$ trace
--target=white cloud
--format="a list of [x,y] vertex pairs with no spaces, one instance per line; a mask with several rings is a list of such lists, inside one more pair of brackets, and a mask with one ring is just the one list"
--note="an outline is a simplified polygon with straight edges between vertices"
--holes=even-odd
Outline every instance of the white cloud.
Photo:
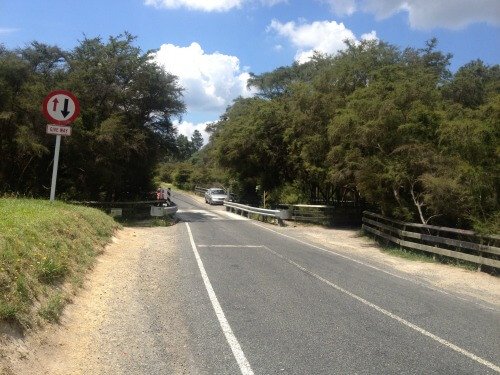
[[341,16],[353,14],[356,10],[356,0],[321,0],[324,2],[329,3],[332,9],[336,14]]
[[374,14],[379,19],[384,19],[400,12],[407,12],[411,27],[417,29],[430,29],[438,27],[453,29],[459,29],[473,23],[484,22],[496,25],[500,25],[500,0],[378,0],[322,0],[327,2],[331,5],[334,12],[339,15],[351,15],[355,10],[360,10]]
[[360,39],[363,40],[368,40],[366,41],[373,40],[379,40],[376,34],[376,31],[372,30],[370,33],[366,33],[361,35]]
[[0,26],[0,35],[10,34],[15,32],[19,31],[19,29],[13,28],[1,28]]
[[[186,8],[191,10],[195,10],[209,12],[224,12],[232,9],[241,7],[243,4],[255,0],[145,0],[144,4],[160,8],[167,8],[171,9]],[[259,0],[262,5],[273,6],[279,3],[286,2],[289,0]]]
[[250,77],[249,73],[240,69],[239,60],[236,56],[226,55],[216,52],[212,54],[206,54],[198,43],[193,43],[187,47],[181,47],[170,44],[163,44],[155,55],[155,61],[168,72],[178,76],[180,85],[184,88],[184,100],[188,111],[211,112],[222,112],[239,96],[248,97],[253,95],[253,91],[247,88],[247,81]]
[[195,130],[199,130],[202,135],[204,140],[204,144],[208,144],[209,134],[205,130],[207,125],[213,122],[210,122],[194,123],[186,121],[178,122],[174,122],[174,125],[177,129],[179,134],[185,135],[190,140]]
[[[343,23],[338,23],[335,21],[317,21],[310,24],[305,23],[299,24],[292,22],[283,23],[273,20],[267,30],[277,32],[280,36],[288,38],[293,45],[298,48],[295,58],[297,62],[302,63],[307,62],[313,55],[315,51],[327,54],[336,54],[339,50],[343,50],[345,47],[344,41],[347,39],[357,41],[357,38],[351,30],[345,27]],[[361,39],[377,39],[375,31],[362,35]]]
[[261,2],[263,5],[272,6],[276,5],[280,3],[288,3],[288,0],[261,0]]
[[174,9],[183,7],[194,10],[198,10],[207,12],[216,11],[227,11],[233,8],[241,6],[243,0],[145,0],[145,4],[154,6],[160,8],[172,8]]

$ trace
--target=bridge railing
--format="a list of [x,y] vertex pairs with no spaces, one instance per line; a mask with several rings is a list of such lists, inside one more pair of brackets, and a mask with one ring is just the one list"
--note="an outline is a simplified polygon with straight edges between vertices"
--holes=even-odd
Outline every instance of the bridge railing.
[[177,212],[177,205],[169,200],[165,199],[158,199],[160,200],[137,201],[115,202],[85,201],[72,201],[70,203],[97,208],[111,215],[111,216],[128,218],[141,219],[153,216],[159,216],[172,215]]
[[447,257],[468,261],[479,265],[479,269],[484,265],[500,269],[500,236],[496,235],[484,236],[478,234],[473,231],[405,222],[387,218],[381,215],[364,210],[362,229],[380,238],[410,249],[418,250]]
[[249,206],[238,203],[224,201],[224,206],[226,207],[226,211],[232,212],[249,218],[249,214],[253,214],[264,217],[270,217],[276,219],[278,223],[278,225],[283,226],[284,224],[283,220],[289,219],[289,210],[275,210],[267,209],[256,207]]

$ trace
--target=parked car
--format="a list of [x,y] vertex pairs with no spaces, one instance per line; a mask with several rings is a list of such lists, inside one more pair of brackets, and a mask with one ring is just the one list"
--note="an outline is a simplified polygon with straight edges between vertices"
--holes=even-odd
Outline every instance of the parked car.
[[228,196],[224,190],[220,188],[209,188],[205,193],[205,202],[212,205],[213,204],[223,204],[224,200],[226,200]]

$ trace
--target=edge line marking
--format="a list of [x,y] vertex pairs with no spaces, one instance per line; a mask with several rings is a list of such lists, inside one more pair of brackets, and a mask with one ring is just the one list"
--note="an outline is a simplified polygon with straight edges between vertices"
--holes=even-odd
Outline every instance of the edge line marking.
[[226,339],[239,366],[242,375],[254,375],[254,373],[242,350],[240,345],[227,320],[220,304],[214,291],[198,252],[189,224],[185,223],[187,228],[191,246],[197,262],[200,272],[210,300],[215,311],[216,315]]

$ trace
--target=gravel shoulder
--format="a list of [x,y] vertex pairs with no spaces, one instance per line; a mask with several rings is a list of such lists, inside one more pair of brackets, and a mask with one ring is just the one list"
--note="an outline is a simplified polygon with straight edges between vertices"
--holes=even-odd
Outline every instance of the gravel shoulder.
[[[83,288],[66,308],[59,324],[46,326],[41,330],[22,337],[8,331],[8,327],[0,327],[0,373],[8,375],[41,374],[114,374],[147,373],[190,374],[197,373],[188,326],[183,309],[183,297],[180,293],[179,255],[180,225],[169,227],[143,227],[125,228],[119,231],[113,241],[98,259],[94,269],[90,272]],[[484,302],[488,307],[498,310],[500,306],[500,278],[477,272],[441,264],[406,260],[383,253],[375,242],[355,230],[327,228],[290,223],[287,227],[281,228],[269,225],[272,229],[392,273],[400,275],[464,298],[476,303]],[[140,367],[144,363],[155,363],[154,368]],[[203,198],[197,197],[200,203],[204,204]]]
[[[189,356],[188,335],[180,306],[177,284],[179,280],[177,261],[177,227],[126,228],[118,232],[114,240],[99,258],[84,287],[74,299],[73,303],[67,306],[58,325],[48,325],[43,330],[29,334],[25,338],[2,334],[2,352],[3,374],[49,374],[53,375],[88,374],[166,373],[177,374],[190,374],[190,364],[195,362]],[[160,316],[152,321],[155,309],[161,309],[168,320]],[[143,363],[157,363],[154,368],[142,368]],[[123,364],[136,363],[136,369]]]

